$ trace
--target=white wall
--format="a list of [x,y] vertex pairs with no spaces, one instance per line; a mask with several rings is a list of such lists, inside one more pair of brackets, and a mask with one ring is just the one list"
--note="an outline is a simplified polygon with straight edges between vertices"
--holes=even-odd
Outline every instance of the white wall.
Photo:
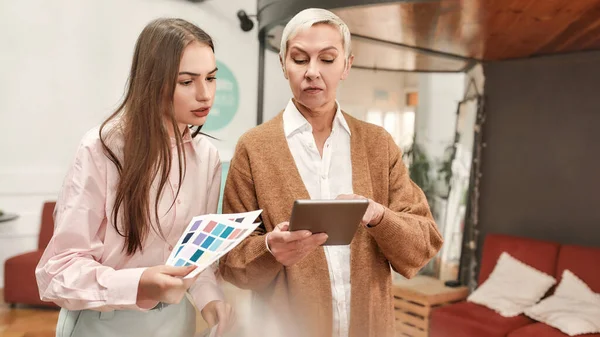
[[236,116],[226,129],[210,132],[223,140],[216,143],[224,160],[229,160],[239,135],[254,125],[256,120],[256,95],[258,52],[257,28],[250,32],[242,32],[236,14],[240,8],[254,14],[257,0],[240,0],[212,1],[196,4],[181,0],[20,0],[0,2],[0,121],[0,209],[20,214],[20,219],[0,224],[0,289],[3,284],[3,267],[6,257],[36,248],[41,207],[44,200],[55,200],[63,178],[81,137],[87,130],[98,124],[112,112],[121,98],[128,74],[135,41],[144,26],[152,19],[163,16],[179,17],[192,21],[208,32],[215,39],[217,59],[232,69],[240,88],[240,104]]
[[292,96],[291,90],[288,82],[285,78],[281,67],[278,54],[267,49],[265,52],[265,73],[264,92],[263,121],[266,122],[274,117],[285,108],[289,100]]

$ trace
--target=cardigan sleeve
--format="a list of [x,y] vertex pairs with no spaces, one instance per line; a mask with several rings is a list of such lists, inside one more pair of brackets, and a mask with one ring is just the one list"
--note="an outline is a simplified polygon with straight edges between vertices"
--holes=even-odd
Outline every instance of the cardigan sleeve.
[[[220,271],[224,279],[238,287],[243,289],[260,290],[268,287],[275,278],[283,269],[283,265],[279,263],[267,249],[265,241],[266,230],[263,223],[255,231],[227,254],[221,258],[219,265]],[[258,209],[258,202],[255,189],[248,152],[242,138],[238,143],[236,150],[231,161],[224,191],[223,208],[223,213],[235,213],[251,211]]]
[[408,278],[412,277],[434,257],[440,249],[443,243],[443,239],[436,226],[423,191],[410,179],[407,169],[402,159],[400,150],[391,137],[386,132],[389,164],[389,200],[382,219],[378,225],[368,228],[368,231],[376,241],[381,250],[388,260],[395,271]]

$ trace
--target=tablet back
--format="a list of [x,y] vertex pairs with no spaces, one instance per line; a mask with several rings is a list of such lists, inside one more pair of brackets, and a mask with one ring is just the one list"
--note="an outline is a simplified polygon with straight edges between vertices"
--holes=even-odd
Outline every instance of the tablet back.
[[294,204],[290,221],[290,231],[295,230],[308,230],[314,233],[328,233],[328,239],[324,245],[349,245],[368,207],[368,200],[364,199],[353,199],[351,200],[296,200]]

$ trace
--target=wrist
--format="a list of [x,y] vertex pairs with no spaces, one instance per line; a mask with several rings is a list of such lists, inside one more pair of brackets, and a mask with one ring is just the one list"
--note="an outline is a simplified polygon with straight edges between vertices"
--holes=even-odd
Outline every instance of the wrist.
[[159,302],[153,298],[152,297],[150,291],[149,293],[148,284],[149,273],[148,269],[147,269],[143,271],[138,282],[136,302],[138,303],[147,302]]
[[143,289],[142,282],[142,280],[140,280],[138,284],[136,302],[138,303],[148,301],[151,299],[147,297]]
[[145,291],[142,290],[141,280],[139,285],[138,283],[138,289],[137,293],[136,304],[139,308],[144,309],[150,309],[157,305],[158,301],[156,300],[151,299],[150,297],[146,295]]
[[385,212],[385,207],[380,204],[378,204],[378,207],[380,210],[377,215],[368,225],[368,227],[374,227],[380,224],[383,219]]
[[266,248],[271,255],[273,255],[273,253],[270,248],[268,240],[271,233],[272,232],[270,232],[265,235],[265,244]]
[[144,309],[151,309],[155,307],[159,302],[160,301],[145,299],[147,300],[140,300],[138,297],[138,301],[137,299],[136,304],[139,308]]

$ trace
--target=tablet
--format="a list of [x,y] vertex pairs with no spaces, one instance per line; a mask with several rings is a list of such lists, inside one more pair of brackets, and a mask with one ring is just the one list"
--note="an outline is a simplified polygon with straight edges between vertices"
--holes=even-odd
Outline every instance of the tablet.
[[349,245],[367,209],[369,203],[367,199],[354,199],[350,200],[295,200],[289,225],[289,231],[302,230],[308,230],[314,233],[324,233],[328,234],[328,239],[323,245]]

